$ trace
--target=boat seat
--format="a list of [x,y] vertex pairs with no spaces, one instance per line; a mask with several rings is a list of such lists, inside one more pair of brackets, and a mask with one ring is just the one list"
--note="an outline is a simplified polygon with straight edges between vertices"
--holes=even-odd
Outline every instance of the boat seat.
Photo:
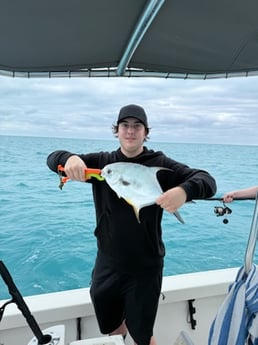
[[120,335],[113,335],[111,336],[105,336],[96,338],[92,338],[71,342],[70,345],[123,345],[125,344],[122,336]]
[[184,331],[181,331],[179,334],[179,335],[173,345],[194,345],[193,341],[191,339],[188,334]]

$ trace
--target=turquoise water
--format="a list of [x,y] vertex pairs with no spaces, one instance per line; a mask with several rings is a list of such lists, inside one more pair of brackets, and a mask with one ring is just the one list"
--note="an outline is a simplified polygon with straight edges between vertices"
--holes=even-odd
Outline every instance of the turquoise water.
[[[77,182],[68,182],[61,192],[58,187],[59,181],[57,176],[46,167],[46,157],[52,150],[63,149],[79,153],[116,149],[118,145],[117,141],[90,141],[79,139],[67,139],[0,136],[0,259],[4,261],[21,293],[25,296],[85,287],[89,286],[91,273],[96,251],[96,243],[93,233],[95,226],[95,216],[90,185]],[[228,216],[229,224],[223,224],[223,218],[214,215],[214,206],[221,206],[220,201],[199,201],[184,205],[180,212],[186,224],[182,225],[170,214],[164,212],[163,227],[163,238],[166,245],[166,254],[164,275],[170,275],[239,266],[243,264],[254,207],[254,201],[236,201],[229,205],[233,213]],[[220,197],[224,192],[237,188],[243,188],[257,184],[258,165],[257,160],[257,146],[156,143],[149,141],[147,146],[156,150],[162,150],[171,157],[194,167],[208,170],[217,179],[218,191],[216,196]],[[8,290],[0,280],[0,299],[9,297]]]

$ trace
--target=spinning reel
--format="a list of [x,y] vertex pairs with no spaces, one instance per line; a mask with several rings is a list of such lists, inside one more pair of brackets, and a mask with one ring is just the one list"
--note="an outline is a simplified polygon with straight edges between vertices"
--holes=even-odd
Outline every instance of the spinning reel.
[[214,209],[214,213],[218,216],[216,217],[225,216],[224,220],[223,218],[223,223],[226,224],[230,221],[227,219],[227,215],[231,214],[232,212],[232,210],[228,207],[226,206],[224,202],[223,203],[223,207],[221,206],[215,206]]

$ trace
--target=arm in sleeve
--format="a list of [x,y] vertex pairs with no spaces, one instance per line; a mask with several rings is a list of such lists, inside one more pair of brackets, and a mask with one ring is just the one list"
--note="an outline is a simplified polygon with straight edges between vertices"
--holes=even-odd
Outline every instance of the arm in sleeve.
[[60,164],[64,167],[67,160],[67,159],[73,155],[75,155],[72,153],[67,151],[63,151],[59,150],[51,153],[47,158],[47,164],[50,169],[55,172],[58,173],[58,165]]
[[216,182],[214,178],[206,171],[205,170],[193,169],[186,167],[188,168],[184,168],[184,181],[179,184],[186,192],[187,196],[187,201],[189,201],[193,199],[203,199],[212,197],[216,192],[217,190]]

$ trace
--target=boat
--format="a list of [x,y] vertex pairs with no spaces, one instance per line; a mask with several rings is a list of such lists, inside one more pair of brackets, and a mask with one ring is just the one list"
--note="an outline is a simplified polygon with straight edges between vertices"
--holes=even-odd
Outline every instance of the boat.
[[[0,76],[16,78],[72,78],[91,77],[124,78],[148,77],[208,80],[206,79],[258,76],[258,70],[258,2],[251,0],[147,0],[111,0],[107,1],[95,0],[46,0],[42,1],[26,0],[0,0],[0,44],[1,48],[0,61]],[[91,301],[88,288],[24,297],[18,295],[18,303],[7,304],[8,300],[0,301],[2,316],[0,327],[0,345],[42,344],[57,345],[113,345],[123,343],[120,338],[106,337],[100,334]],[[159,345],[188,344],[202,345],[207,344],[211,325],[222,302],[228,294],[229,287],[235,280],[239,267],[164,277],[154,333]],[[39,343],[41,332],[50,337]],[[124,343],[132,344],[132,340],[129,335]],[[21,301],[26,311],[20,306]]]

